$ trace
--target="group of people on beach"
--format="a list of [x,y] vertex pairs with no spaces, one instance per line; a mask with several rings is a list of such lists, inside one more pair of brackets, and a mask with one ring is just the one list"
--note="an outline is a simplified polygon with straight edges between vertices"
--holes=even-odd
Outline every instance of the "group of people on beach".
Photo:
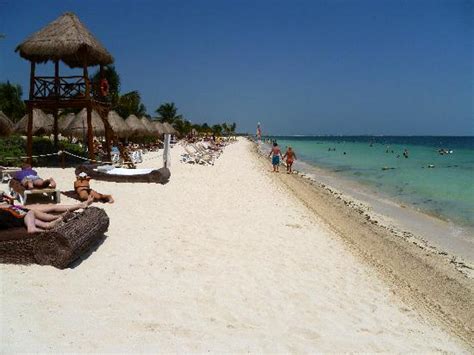
[[288,174],[292,173],[292,166],[294,162],[297,158],[296,155],[291,146],[288,146],[286,151],[284,155],[282,155],[281,150],[276,141],[272,143],[272,147],[270,151],[269,156],[272,160],[273,172],[279,172],[280,158],[286,162],[286,168]]
[[[86,173],[82,172],[77,175],[74,184],[75,199],[83,202],[72,205],[43,205],[37,204],[27,206],[14,204],[15,199],[11,196],[0,190],[0,230],[18,227],[25,227],[28,233],[32,233],[39,232],[51,229],[59,223],[65,214],[82,208],[86,208],[94,202],[113,203],[115,199],[110,195],[102,194],[90,188],[90,178]],[[22,188],[28,190],[37,189],[56,188],[56,183],[53,178],[43,179],[38,174],[29,164],[24,164],[21,170],[14,174],[13,179],[19,182]]]

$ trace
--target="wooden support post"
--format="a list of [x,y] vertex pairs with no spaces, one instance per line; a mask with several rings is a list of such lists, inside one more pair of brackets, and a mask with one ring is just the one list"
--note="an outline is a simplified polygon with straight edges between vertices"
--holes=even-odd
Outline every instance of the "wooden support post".
[[[28,115],[27,132],[27,154],[28,158],[27,160],[29,164],[32,164],[33,144],[32,140],[33,140],[32,134],[33,120],[33,108],[31,104],[27,104]],[[34,97],[35,74],[35,62],[31,61],[30,78],[30,83],[29,100],[32,100]]]
[[86,86],[85,90],[85,95],[86,99],[90,99],[90,84],[88,74],[87,64],[84,64],[83,70],[83,74],[85,82],[85,86]]
[[109,161],[111,161],[111,129],[109,124],[107,120],[104,120],[105,132],[106,147],[107,159]]
[[53,127],[54,143],[54,147],[57,151],[58,149],[58,133],[59,135],[58,128],[58,111],[57,107],[55,107],[53,112],[54,122]]
[[59,132],[58,131],[58,107],[60,96],[60,90],[59,69],[59,62],[57,59],[55,62],[55,75],[54,79],[55,83],[54,91],[57,104],[53,111],[54,123],[53,128],[54,142],[54,146],[57,151],[58,147],[58,136]]
[[32,165],[33,145],[32,129],[33,127],[33,108],[31,104],[28,104],[28,113],[27,134],[27,154],[28,158],[27,160],[28,164]]
[[31,62],[30,77],[30,87],[29,96],[29,100],[32,100],[34,97],[34,90],[35,82],[34,84],[35,72],[35,62]]
[[88,143],[89,159],[94,160],[95,158],[94,146],[93,137],[92,117],[92,109],[90,103],[87,108],[87,137]]

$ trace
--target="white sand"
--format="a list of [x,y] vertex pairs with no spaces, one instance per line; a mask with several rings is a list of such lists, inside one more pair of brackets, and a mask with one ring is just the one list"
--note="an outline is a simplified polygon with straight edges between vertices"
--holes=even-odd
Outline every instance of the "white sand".
[[[241,141],[228,147],[213,167],[187,165],[177,162],[181,147],[173,148],[172,179],[168,185],[142,184],[118,184],[93,181],[91,186],[101,192],[114,193],[115,205],[97,205],[105,208],[111,220],[108,237],[98,249],[75,268],[60,271],[52,267],[0,265],[1,299],[1,350],[9,352],[53,351],[196,352],[307,352],[322,351],[341,352],[354,351],[427,352],[438,351],[463,352],[463,346],[402,303],[372,271],[351,255],[344,245],[295,198],[273,182],[248,151],[249,142]],[[72,189],[73,169],[39,169],[43,176],[53,174],[61,189]],[[144,156],[147,160],[141,167],[161,166],[161,159],[150,159],[156,152]]]

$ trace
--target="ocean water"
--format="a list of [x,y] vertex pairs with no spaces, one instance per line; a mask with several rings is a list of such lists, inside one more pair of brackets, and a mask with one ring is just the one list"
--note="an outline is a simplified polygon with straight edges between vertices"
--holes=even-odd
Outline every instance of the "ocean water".
[[[265,137],[277,140],[283,152],[286,146],[292,146],[300,160],[361,184],[368,188],[381,192],[398,203],[410,205],[419,210],[464,227],[474,228],[474,137],[372,137],[368,136],[322,137]],[[445,149],[453,153],[440,155],[438,149]],[[408,149],[408,159],[403,156],[404,149]]]

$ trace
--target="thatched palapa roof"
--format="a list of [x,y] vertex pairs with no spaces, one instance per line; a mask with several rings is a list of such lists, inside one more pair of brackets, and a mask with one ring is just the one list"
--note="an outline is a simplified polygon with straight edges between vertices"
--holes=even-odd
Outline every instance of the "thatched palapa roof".
[[58,129],[61,134],[66,135],[69,133],[66,133],[67,129],[70,124],[74,119],[76,115],[73,113],[68,113],[70,114],[60,116],[58,120]]
[[65,13],[54,21],[29,37],[17,47],[15,51],[19,52],[20,56],[30,61],[38,63],[60,60],[67,64],[71,68],[78,67],[99,65],[100,64],[105,65],[113,63],[113,57],[81,22],[75,14],[71,13]]
[[156,129],[157,129],[159,135],[163,135],[163,134],[167,133],[165,128],[163,124],[164,123],[162,123],[158,121],[154,121],[153,124],[154,124]]
[[141,136],[146,136],[152,134],[152,132],[149,132],[147,127],[143,125],[143,123],[133,114],[128,117],[125,121],[128,126],[130,130],[130,136],[136,136],[134,137]]
[[168,122],[164,122],[163,125],[167,134],[177,134],[177,130]]
[[140,120],[144,126],[148,129],[149,133],[150,131],[154,137],[155,136],[159,135],[158,131],[156,127],[150,120],[145,117],[141,117]]
[[[38,109],[33,109],[33,118],[32,135],[47,135],[51,134],[53,130],[54,120],[49,116],[45,114],[42,110]],[[14,128],[16,133],[24,134],[28,134],[27,132],[28,118],[28,114],[25,114],[21,120],[17,122]]]
[[12,121],[1,111],[0,112],[0,136],[7,136],[11,134],[14,126]]
[[130,129],[129,127],[123,118],[116,112],[112,110],[108,114],[108,115],[107,119],[114,133],[120,138],[124,138],[130,135]]
[[[73,119],[65,130],[65,134],[70,135],[78,137],[82,137],[85,131],[86,133],[88,128],[87,121],[87,109],[85,108],[75,115],[74,119]],[[105,129],[104,124],[99,114],[93,109],[91,115],[91,120],[93,132],[93,136],[105,136]]]

